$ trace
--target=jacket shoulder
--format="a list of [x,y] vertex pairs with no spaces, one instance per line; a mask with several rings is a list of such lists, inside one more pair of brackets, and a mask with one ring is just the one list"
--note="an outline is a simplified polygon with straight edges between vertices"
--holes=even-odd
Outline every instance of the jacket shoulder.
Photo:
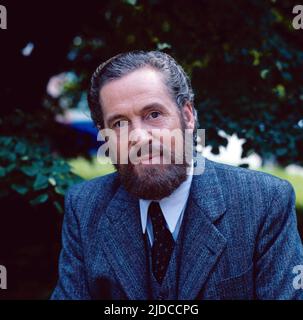
[[224,182],[237,183],[241,184],[244,180],[248,185],[257,185],[261,187],[263,184],[263,188],[276,190],[279,189],[293,189],[292,185],[286,180],[278,177],[271,174],[251,169],[244,168],[226,164],[224,164],[208,160],[207,160],[216,171],[218,178],[224,180]]
[[92,212],[97,207],[100,209],[108,204],[116,192],[119,187],[119,180],[117,172],[115,172],[110,174],[100,177],[95,178],[90,180],[81,182],[72,186],[66,193],[65,198],[66,207],[71,207],[73,211],[77,214],[81,214],[82,218],[85,213]]
[[69,188],[67,192],[70,194],[85,193],[83,194],[94,192],[101,188],[105,191],[107,189],[114,187],[115,183],[118,182],[117,176],[117,172],[113,172],[113,173],[98,177],[78,183]]
[[216,172],[225,199],[230,205],[235,206],[235,202],[242,203],[243,208],[248,205],[256,207],[255,212],[261,212],[265,213],[269,211],[271,206],[277,204],[277,205],[286,206],[291,201],[295,201],[295,194],[292,185],[286,180],[277,177],[270,174],[258,171],[215,162],[208,160],[210,166],[212,166]]

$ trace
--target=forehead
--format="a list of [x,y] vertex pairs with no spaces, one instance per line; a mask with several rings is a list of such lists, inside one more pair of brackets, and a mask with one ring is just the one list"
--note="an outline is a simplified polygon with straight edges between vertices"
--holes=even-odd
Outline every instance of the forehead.
[[111,81],[103,86],[100,91],[100,96],[105,113],[108,107],[113,107],[117,106],[130,105],[152,102],[166,102],[162,100],[171,100],[166,86],[164,83],[164,76],[158,71],[148,67],[136,70],[122,77],[122,78]]

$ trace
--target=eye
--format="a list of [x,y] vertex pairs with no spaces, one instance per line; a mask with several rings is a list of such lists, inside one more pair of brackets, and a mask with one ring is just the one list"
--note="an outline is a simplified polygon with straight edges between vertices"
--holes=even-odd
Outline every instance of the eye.
[[161,114],[161,113],[157,111],[154,111],[150,113],[149,116],[150,118],[154,119],[158,118]]
[[114,128],[120,128],[128,125],[128,121],[124,120],[118,120],[120,121],[116,121],[113,125]]

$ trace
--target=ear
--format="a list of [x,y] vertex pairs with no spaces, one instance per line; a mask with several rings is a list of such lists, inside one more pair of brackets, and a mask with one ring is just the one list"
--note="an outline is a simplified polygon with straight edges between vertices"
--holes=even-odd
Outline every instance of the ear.
[[194,112],[192,104],[188,101],[187,101],[183,107],[181,113],[182,111],[183,118],[185,122],[188,129],[192,129],[193,130],[195,125],[195,121]]

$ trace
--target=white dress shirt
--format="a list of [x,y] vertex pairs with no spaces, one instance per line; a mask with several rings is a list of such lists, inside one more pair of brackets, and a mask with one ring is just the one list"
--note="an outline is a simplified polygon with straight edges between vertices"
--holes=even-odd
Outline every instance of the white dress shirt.
[[183,217],[189,193],[192,180],[192,176],[193,165],[191,171],[186,180],[175,190],[173,192],[171,195],[160,200],[147,200],[139,199],[141,219],[142,229],[144,235],[147,229],[148,236],[152,246],[153,242],[153,231],[151,219],[148,215],[148,208],[151,201],[158,201],[162,211],[168,228],[172,234],[175,241],[176,241],[179,232]]

